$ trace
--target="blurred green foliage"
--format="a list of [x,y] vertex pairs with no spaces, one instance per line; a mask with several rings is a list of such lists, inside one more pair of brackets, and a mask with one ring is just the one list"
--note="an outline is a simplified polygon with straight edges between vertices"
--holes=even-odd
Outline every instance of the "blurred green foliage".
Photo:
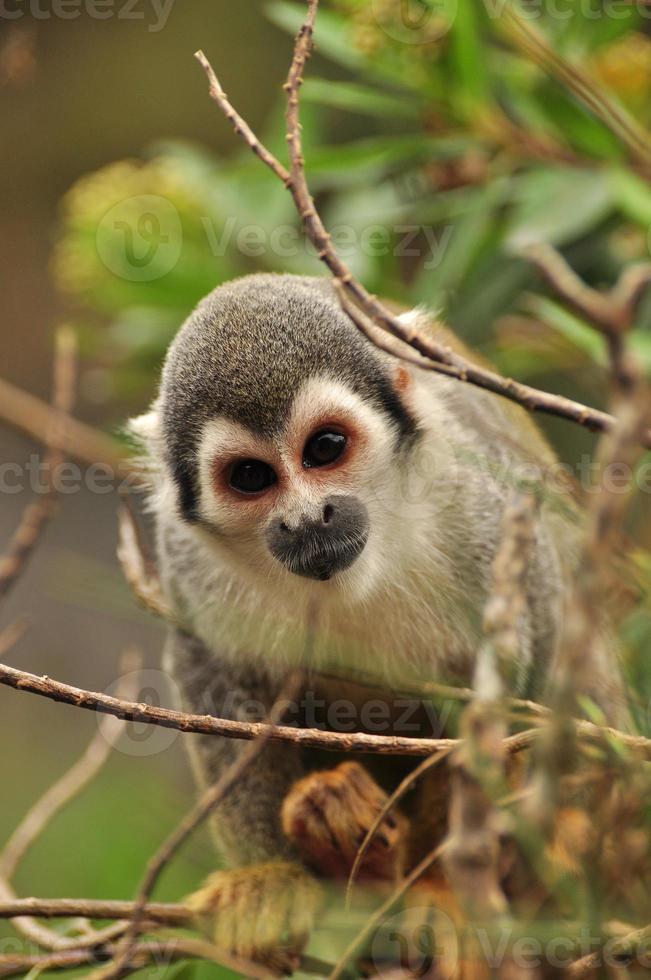
[[[517,252],[531,241],[546,240],[565,250],[578,272],[595,285],[612,282],[624,264],[648,257],[651,193],[641,160],[629,162],[626,150],[607,125],[521,50],[507,28],[507,1],[411,0],[337,0],[319,14],[317,41],[321,71],[338,77],[320,77],[313,65],[303,89],[306,154],[310,182],[343,254],[371,290],[437,309],[462,335],[491,355],[501,369],[534,380],[551,372],[568,372],[572,387],[594,402],[603,392],[603,351],[586,324],[538,294],[540,283]],[[322,273],[311,248],[301,241],[291,200],[279,181],[234,140],[234,157],[216,161],[201,147],[173,144],[149,148],[144,160],[115,163],[81,180],[64,199],[62,230],[54,261],[56,277],[83,323],[92,311],[94,329],[84,331],[89,359],[106,370],[96,392],[136,398],[148,389],[169,338],[196,301],[219,281],[257,268]],[[606,0],[557,0],[551,7],[530,3],[520,12],[568,63],[580,63],[621,111],[644,123],[650,119],[651,44],[638,6],[608,6]],[[178,257],[171,268],[155,266],[156,243],[147,233],[147,222],[171,204],[179,218]],[[274,0],[267,6],[271,21],[293,33],[303,17],[303,4]],[[284,153],[281,97],[263,135],[277,153]],[[638,352],[651,367],[651,343],[646,316],[634,340]],[[155,254],[142,277],[132,277],[132,251],[146,258],[149,245]],[[132,212],[110,225],[111,209],[133,203]]]

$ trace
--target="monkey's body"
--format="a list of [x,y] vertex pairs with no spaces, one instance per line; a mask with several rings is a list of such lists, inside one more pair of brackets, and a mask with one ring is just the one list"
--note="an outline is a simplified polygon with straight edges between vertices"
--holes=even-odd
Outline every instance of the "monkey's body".
[[[154,496],[159,560],[164,588],[180,627],[169,637],[165,658],[187,710],[233,718],[264,718],[291,667],[305,667],[313,690],[319,674],[373,677],[393,710],[399,693],[415,682],[437,680],[470,683],[481,638],[481,620],[506,500],[523,482],[543,491],[529,578],[527,610],[520,624],[520,659],[515,686],[522,694],[544,686],[558,645],[562,598],[575,550],[576,512],[569,490],[555,494],[548,481],[555,457],[523,411],[482,391],[431,372],[410,370],[373,347],[344,315],[328,282],[289,276],[253,276],[219,288],[199,306],[171,347],[154,413],[133,428],[143,436],[156,463]],[[232,867],[267,866],[271,880],[299,860],[296,843],[282,830],[281,811],[289,790],[315,765],[291,745],[270,744],[246,770],[215,815],[222,858]],[[242,750],[242,742],[197,736],[194,756],[200,782],[214,781]],[[242,954],[253,955],[274,945],[274,937],[229,936],[229,915],[217,901],[222,923],[221,940]],[[297,912],[292,903],[275,934],[303,932],[287,924]],[[360,789],[366,808],[344,826],[363,824],[374,807]],[[322,465],[318,453],[333,453],[343,438],[342,456]],[[363,719],[354,708],[345,723],[363,729]],[[292,886],[295,901],[310,905],[301,889]],[[265,892],[260,871],[249,880]],[[278,901],[277,889],[268,887],[269,905]],[[424,734],[436,734],[427,718]]]

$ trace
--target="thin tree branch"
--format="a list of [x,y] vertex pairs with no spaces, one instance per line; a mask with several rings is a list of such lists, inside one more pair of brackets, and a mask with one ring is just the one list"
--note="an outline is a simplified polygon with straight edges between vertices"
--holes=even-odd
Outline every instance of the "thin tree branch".
[[[608,956],[610,963],[614,959],[621,958],[624,964],[628,958],[632,957],[641,949],[645,950],[648,963],[648,951],[651,938],[651,924],[645,927],[631,932],[626,935],[608,941]],[[566,974],[569,980],[578,980],[597,973],[604,964],[604,949],[585,955],[567,967]]]
[[[133,917],[135,902],[100,900],[82,898],[70,899],[26,898],[0,904],[0,920],[27,915],[53,919],[81,917],[100,920],[105,919],[127,920]],[[185,927],[192,918],[192,910],[186,905],[174,903],[149,903],[145,910],[148,926]],[[642,928],[633,930],[623,936],[606,936],[602,941],[602,947],[608,946],[608,957],[632,957],[641,949],[646,949],[651,938],[651,924]],[[57,952],[52,958],[53,964],[60,964],[61,968],[94,963],[101,959],[107,960],[115,956],[115,945],[92,950],[81,948]],[[580,980],[603,963],[603,949],[582,956],[567,967],[568,975],[574,980]],[[19,956],[11,955],[0,956],[0,977],[15,975],[3,972],[11,966],[17,970],[19,965],[24,967],[33,966],[49,960],[49,956]],[[321,975],[326,965],[310,956],[303,956],[301,962],[301,971]],[[175,948],[174,938],[167,940],[170,948]],[[161,949],[160,944],[154,942],[154,949]],[[142,949],[149,945],[148,941],[142,943]],[[399,899],[392,897],[392,904]],[[581,941],[577,939],[579,949]]]
[[68,415],[74,406],[75,392],[77,344],[74,333],[70,329],[63,328],[57,333],[54,366],[53,391],[49,427],[44,440],[48,448],[44,461],[46,490],[37,500],[26,507],[18,526],[0,563],[0,598],[5,597],[18,580],[40,540],[45,528],[54,514],[57,500],[56,474],[65,456],[58,447],[63,415]]
[[[522,657],[520,623],[527,606],[527,581],[535,534],[536,503],[533,496],[514,494],[504,509],[501,539],[493,562],[491,590],[484,609],[483,626],[484,641],[477,658],[474,683],[475,699],[465,709],[461,719],[461,729],[466,741],[453,756],[447,849],[443,860],[450,884],[465,913],[473,920],[507,927],[513,924],[510,904],[503,889],[499,865],[502,841],[510,826],[509,815],[494,803],[506,789],[504,740],[507,733],[506,715],[503,704],[505,681],[512,679],[514,666]],[[498,976],[513,976],[526,971],[509,958],[500,965]],[[476,951],[476,943],[471,939],[469,945]]]
[[538,269],[559,297],[605,335],[610,337],[630,328],[639,304],[651,282],[651,265],[647,263],[627,267],[616,284],[609,290],[601,292],[587,285],[577,274],[558,251],[546,243],[537,243],[526,247],[522,252]]
[[349,874],[346,888],[344,904],[346,910],[351,908],[354,885],[365,854],[380,826],[387,815],[412,786],[417,782],[419,778],[450,756],[452,749],[448,748],[439,751],[427,758],[405,777],[387,799],[372,824],[359,847]]
[[[198,959],[214,963],[238,974],[258,980],[274,980],[273,974],[254,963],[229,956],[205,940],[174,935],[164,939],[151,938],[136,943],[132,952],[132,964],[127,972],[131,973],[148,966],[163,967],[182,960]],[[44,971],[63,970],[110,961],[116,954],[117,946],[108,944],[95,947],[56,951],[45,954],[19,956],[13,955],[0,956],[0,978],[17,976],[25,977],[30,970]],[[308,965],[315,965],[317,961],[309,960]]]
[[[131,901],[104,900],[68,898],[55,899],[30,897],[28,898],[16,898],[0,902],[0,919],[14,919],[25,916],[49,919],[82,917],[86,919],[103,920],[128,920],[133,918],[135,903]],[[148,903],[144,911],[147,921],[152,924],[170,926],[185,926],[193,916],[189,907],[180,903]]]
[[[149,862],[135,902],[131,920],[114,961],[107,969],[98,972],[95,980],[117,980],[124,975],[129,964],[140,926],[146,914],[146,906],[160,875],[187,839],[229,793],[242,775],[259,755],[273,734],[275,727],[287,709],[287,704],[296,697],[302,676],[299,672],[293,675],[271,709],[265,729],[245,750],[236,762],[231,765],[214,785],[209,787],[173,832],[164,842]],[[311,646],[314,629],[309,629],[307,644]]]
[[[196,715],[146,704],[130,702],[98,692],[92,692],[56,681],[47,676],[38,676],[0,663],[0,684],[48,698],[57,702],[116,716],[124,720],[148,723],[188,733],[215,735],[248,740],[253,740],[269,732],[270,726],[265,723],[234,721],[209,715]],[[330,751],[359,752],[394,755],[426,755],[454,744],[454,740],[417,738],[323,731],[278,725],[270,733],[271,741],[288,742],[308,748],[322,748]],[[644,740],[646,748],[651,752],[651,740]],[[521,734],[514,739],[522,740]]]
[[[0,896],[7,901],[15,901],[16,897],[10,882],[24,856],[53,818],[95,778],[104,766],[124,729],[124,722],[110,716],[105,724],[95,735],[78,761],[55,783],[46,792],[23,818],[0,854]],[[80,945],[80,937],[69,938],[46,928],[31,918],[21,918],[14,922],[15,927],[29,939],[47,949],[58,950]],[[120,676],[119,695],[131,698],[136,690],[135,680],[143,658],[137,653],[129,649],[120,659]],[[106,930],[97,931],[88,922],[80,924],[87,930],[82,943],[89,946],[109,941],[121,933],[125,926],[113,926]]]
[[[373,735],[359,732],[345,733],[280,725],[272,727],[263,722],[243,722],[220,718],[210,715],[196,715],[150,705],[125,701],[115,697],[78,688],[55,680],[47,676],[39,676],[0,663],[0,684],[48,698],[57,702],[112,715],[128,721],[138,721],[189,733],[216,735],[239,739],[251,740],[269,732],[271,741],[292,743],[307,748],[320,748],[327,751],[390,755],[427,756],[442,749],[455,748],[460,742],[456,739],[436,739]],[[646,758],[651,758],[651,739],[636,735],[631,735],[608,726],[601,726],[585,721],[576,721],[576,731],[582,737],[592,739],[615,738],[632,750],[638,751]],[[536,728],[511,735],[505,740],[507,753],[514,754],[531,746],[539,737],[542,729]]]
[[139,602],[149,611],[172,623],[174,622],[173,613],[164,596],[156,567],[149,553],[134,511],[131,499],[127,494],[122,494],[118,511],[118,529],[119,537],[117,553],[125,578]]
[[354,938],[341,956],[327,980],[340,980],[349,961],[362,944],[371,936],[374,930],[391,910],[409,890],[445,852],[448,843],[444,842],[426,856],[401,882],[381,906],[367,921],[364,927]]
[[[139,468],[136,462],[125,457],[124,451],[117,441],[99,430],[76,420],[63,412],[59,417],[61,425],[57,432],[52,434],[52,444],[67,456],[89,464],[101,464],[110,469],[116,478],[123,477],[138,482]],[[46,443],[52,424],[52,407],[46,402],[0,378],[0,419],[33,438]]]

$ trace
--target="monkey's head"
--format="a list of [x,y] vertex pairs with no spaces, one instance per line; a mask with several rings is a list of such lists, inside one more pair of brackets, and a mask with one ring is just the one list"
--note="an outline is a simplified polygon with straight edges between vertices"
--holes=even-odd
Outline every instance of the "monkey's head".
[[220,286],[198,306],[174,340],[166,360],[159,397],[151,415],[135,421],[135,431],[154,428],[166,478],[173,488],[178,517],[211,541],[223,557],[274,588],[308,588],[344,592],[352,600],[364,597],[396,558],[410,531],[408,514],[395,505],[408,458],[420,439],[417,418],[410,404],[411,371],[374,347],[343,313],[327,280],[286,275],[254,275]]

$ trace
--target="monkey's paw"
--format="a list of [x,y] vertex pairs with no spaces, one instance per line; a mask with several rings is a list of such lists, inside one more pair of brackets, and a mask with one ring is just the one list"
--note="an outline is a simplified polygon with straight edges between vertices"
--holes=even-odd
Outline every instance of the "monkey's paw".
[[216,946],[241,959],[260,963],[276,974],[290,974],[298,967],[300,955],[308,939],[321,898],[321,890],[316,880],[297,863],[278,861],[218,872],[211,875],[200,889],[185,900],[193,912],[202,931],[209,935]]
[[[301,779],[292,787],[283,804],[282,813],[283,830],[298,849],[307,864],[314,867],[323,875],[333,878],[348,877],[358,850],[387,800],[387,796],[362,765],[355,762],[345,762],[334,769],[315,772]],[[360,878],[393,880],[401,863],[407,823],[404,817],[391,812],[383,818],[366,851],[360,869]]]

